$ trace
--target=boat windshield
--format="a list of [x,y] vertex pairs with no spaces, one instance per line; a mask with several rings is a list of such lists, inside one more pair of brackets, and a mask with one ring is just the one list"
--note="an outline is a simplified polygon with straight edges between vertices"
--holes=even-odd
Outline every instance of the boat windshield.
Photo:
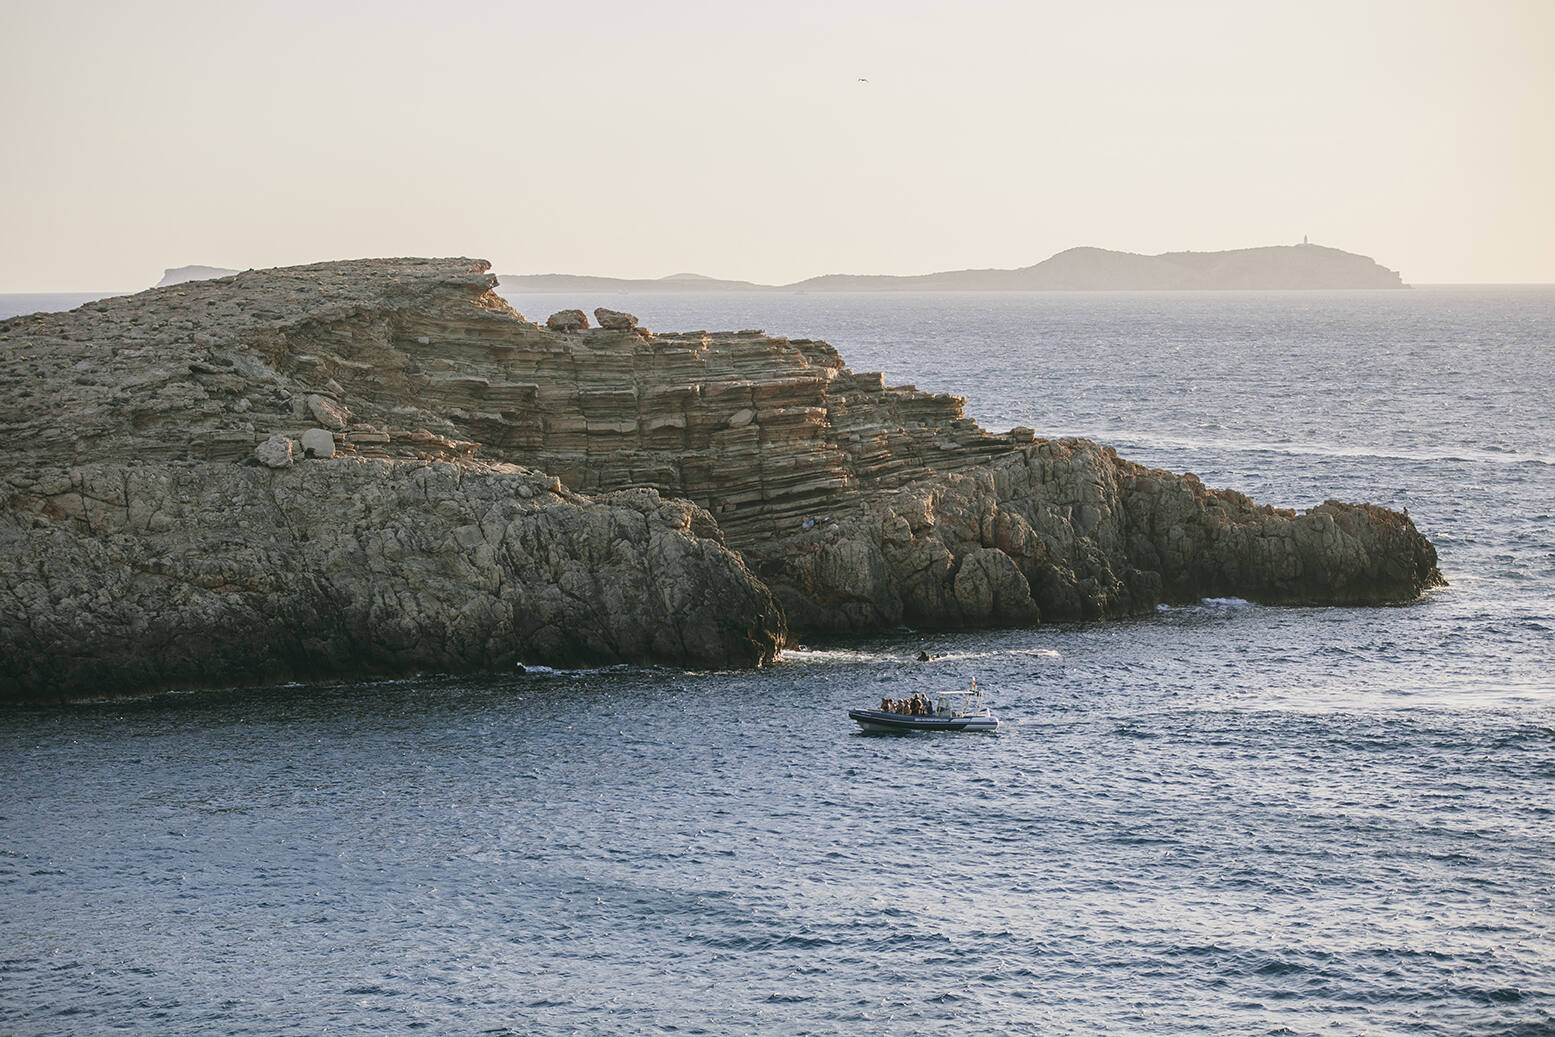
[[937,698],[937,704],[940,709],[948,710],[954,713],[966,713],[986,710],[982,692],[978,689],[974,688],[969,690],[962,690],[943,692]]

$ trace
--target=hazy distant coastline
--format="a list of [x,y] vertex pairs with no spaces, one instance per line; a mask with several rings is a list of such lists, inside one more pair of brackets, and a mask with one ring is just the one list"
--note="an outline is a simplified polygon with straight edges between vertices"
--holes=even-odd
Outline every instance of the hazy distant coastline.
[[190,265],[176,268],[166,268],[163,276],[154,287],[165,287],[190,281],[205,280],[235,275],[241,271],[234,269],[198,265]]
[[[1324,290],[1406,288],[1399,274],[1364,256],[1324,246],[1305,244],[1212,252],[1174,252],[1151,256],[1087,247],[1070,248],[1034,265],[1016,269],[970,269],[915,275],[826,274],[787,284],[771,285],[686,272],[653,279],[637,279],[556,273],[499,275],[500,290],[515,293],[621,292],[646,293],[1000,291]],[[0,319],[20,313],[64,310],[121,292],[57,292],[0,294]],[[240,270],[204,265],[168,267],[154,288],[237,275]]]
[[524,292],[607,291],[656,292],[797,291],[1127,291],[1150,290],[1297,290],[1407,287],[1398,272],[1387,269],[1368,257],[1322,246],[1305,243],[1214,252],[1175,252],[1149,256],[1090,247],[1071,248],[1032,266],[1015,269],[969,269],[908,276],[828,274],[784,285],[769,285],[684,273],[656,279],[630,279],[567,274],[499,275],[502,291]]

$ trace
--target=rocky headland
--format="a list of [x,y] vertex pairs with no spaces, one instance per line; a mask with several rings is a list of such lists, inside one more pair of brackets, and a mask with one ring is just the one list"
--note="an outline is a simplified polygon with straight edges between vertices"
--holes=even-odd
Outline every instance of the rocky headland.
[[990,433],[963,416],[963,401],[851,371],[828,343],[748,332],[652,334],[627,313],[566,311],[532,323],[497,296],[485,262],[401,259],[328,263],[202,280],[0,323],[0,583],[0,699],[19,700],[135,693],[166,688],[612,661],[722,667],[764,665],[796,634],[875,630],[905,622],[931,628],[1104,618],[1140,613],[1161,602],[1234,595],[1266,603],[1380,603],[1412,600],[1440,580],[1432,546],[1403,514],[1331,501],[1301,513],[1258,506],[1239,493],[1131,463],[1091,441]]

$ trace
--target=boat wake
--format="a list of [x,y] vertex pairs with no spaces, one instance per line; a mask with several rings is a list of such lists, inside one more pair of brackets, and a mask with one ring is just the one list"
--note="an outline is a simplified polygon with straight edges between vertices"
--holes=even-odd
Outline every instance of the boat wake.
[[779,659],[779,664],[799,664],[803,665],[826,664],[895,664],[910,660],[909,656],[902,653],[841,648],[818,649],[801,646],[784,650]]
[[784,650],[779,662],[800,665],[833,664],[900,665],[905,663],[930,664],[958,663],[996,659],[1024,658],[1056,663],[1063,661],[1059,651],[1049,649],[1010,649],[987,651],[953,651],[941,653],[927,651],[928,659],[920,658],[913,649],[905,649],[897,651],[836,648],[819,649],[801,647]]
[[928,661],[936,663],[958,662],[1019,657],[1056,662],[1062,662],[1062,655],[1058,651],[1050,649],[1008,649],[994,651],[972,652],[950,652],[931,656]]

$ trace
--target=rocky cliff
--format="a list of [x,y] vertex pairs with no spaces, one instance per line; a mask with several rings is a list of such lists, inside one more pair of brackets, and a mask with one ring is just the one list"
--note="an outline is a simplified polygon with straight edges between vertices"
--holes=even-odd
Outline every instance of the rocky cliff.
[[564,665],[623,661],[728,666],[769,662],[779,646],[782,617],[769,594],[721,544],[710,518],[692,505],[641,489],[588,498],[567,492],[554,478],[510,465],[340,458],[278,470],[236,464],[181,461],[34,468],[8,477],[8,520],[0,526],[0,577],[8,591],[0,640],[0,696],[91,695],[155,688],[270,683],[283,680],[511,667],[523,658]]
[[791,631],[866,630],[906,621],[936,627],[1117,616],[1208,594],[1275,602],[1409,601],[1439,579],[1431,546],[1403,515],[1330,502],[1299,516],[1128,462],[1091,442],[988,433],[962,415],[962,401],[850,371],[829,344],[749,332],[651,334],[624,313],[558,314],[544,326],[525,320],[496,295],[484,262],[375,260],[243,273],[0,323],[0,455],[4,460],[0,622],[0,697],[109,693],[189,684],[621,659],[691,665],[757,665],[772,658]]

